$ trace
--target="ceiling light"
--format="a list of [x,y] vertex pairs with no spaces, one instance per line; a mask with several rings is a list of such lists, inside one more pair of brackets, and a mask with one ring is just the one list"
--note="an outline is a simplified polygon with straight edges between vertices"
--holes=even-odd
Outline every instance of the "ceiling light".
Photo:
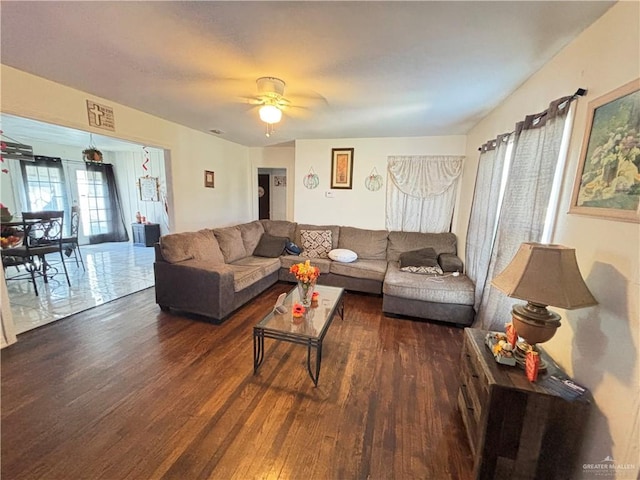
[[273,105],[263,105],[259,110],[259,116],[262,121],[268,124],[274,124],[280,122],[282,115],[282,111],[277,107]]

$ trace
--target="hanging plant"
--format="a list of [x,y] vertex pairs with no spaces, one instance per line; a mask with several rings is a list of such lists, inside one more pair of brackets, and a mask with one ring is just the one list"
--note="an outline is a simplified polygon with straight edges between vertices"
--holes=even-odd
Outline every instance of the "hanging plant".
[[83,157],[86,161],[101,162],[102,162],[103,158],[102,152],[93,147],[90,147],[82,151]]

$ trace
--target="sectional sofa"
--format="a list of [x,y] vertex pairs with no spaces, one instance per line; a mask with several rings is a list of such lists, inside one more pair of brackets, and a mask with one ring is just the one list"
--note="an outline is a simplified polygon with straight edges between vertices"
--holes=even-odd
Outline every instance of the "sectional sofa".
[[[162,310],[174,309],[198,314],[220,322],[234,311],[278,281],[296,282],[289,269],[294,264],[310,259],[320,270],[319,284],[338,286],[353,291],[382,295],[384,313],[453,323],[460,326],[469,326],[474,320],[474,285],[463,273],[463,263],[457,256],[456,236],[451,233],[420,233],[362,229],[346,226],[301,224],[285,221],[261,220],[228,227],[165,235],[156,246],[156,257],[154,265],[156,300]],[[421,251],[432,247],[443,275],[425,275],[401,270],[399,260],[407,252]],[[355,252],[357,260],[349,262],[331,260],[329,253]],[[285,239],[304,249],[300,254],[289,254],[283,251]]]

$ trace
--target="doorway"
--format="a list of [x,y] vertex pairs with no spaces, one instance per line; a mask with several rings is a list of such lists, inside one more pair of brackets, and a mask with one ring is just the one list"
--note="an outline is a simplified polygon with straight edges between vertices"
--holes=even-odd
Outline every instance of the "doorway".
[[286,196],[287,192],[286,185],[287,179],[286,174],[287,170],[284,168],[258,168],[258,219],[286,220]]
[[259,208],[259,219],[271,219],[270,206],[270,174],[260,173],[258,175],[258,186]]

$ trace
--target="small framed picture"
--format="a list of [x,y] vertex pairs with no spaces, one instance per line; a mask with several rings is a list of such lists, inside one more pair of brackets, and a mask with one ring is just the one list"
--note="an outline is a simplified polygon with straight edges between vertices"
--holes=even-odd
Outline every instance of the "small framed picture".
[[146,177],[140,177],[138,182],[140,197],[140,201],[152,201],[156,202],[159,201],[159,183],[157,177],[144,176]]
[[332,148],[331,185],[331,189],[352,189],[353,164],[354,148]]
[[214,188],[214,177],[214,172],[205,170],[204,181],[204,186],[207,188]]

